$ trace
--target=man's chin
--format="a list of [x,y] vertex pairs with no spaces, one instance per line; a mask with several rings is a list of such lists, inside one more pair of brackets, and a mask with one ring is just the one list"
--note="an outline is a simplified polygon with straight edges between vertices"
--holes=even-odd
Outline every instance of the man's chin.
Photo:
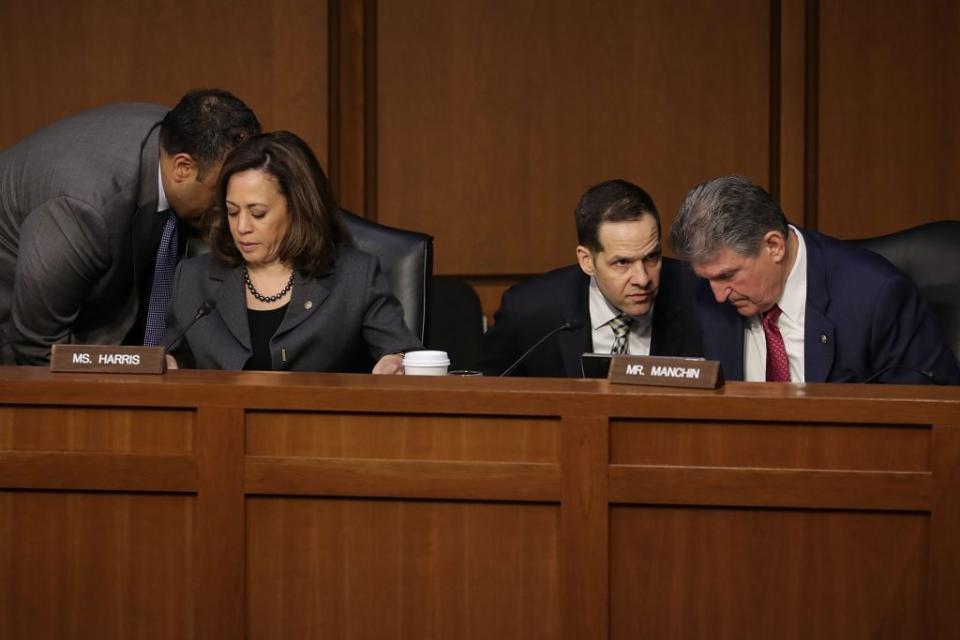
[[635,317],[643,316],[649,313],[652,307],[652,297],[650,300],[644,303],[632,304],[625,305],[621,310],[628,315]]
[[735,302],[730,303],[741,316],[748,317],[756,315],[759,311],[757,307],[751,302],[745,300],[734,303]]

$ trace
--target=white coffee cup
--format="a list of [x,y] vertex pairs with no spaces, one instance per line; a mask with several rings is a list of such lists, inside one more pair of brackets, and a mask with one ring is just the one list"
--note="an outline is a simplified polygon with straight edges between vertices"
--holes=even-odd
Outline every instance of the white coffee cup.
[[403,362],[404,371],[406,375],[422,375],[443,376],[447,374],[450,362],[447,352],[436,350],[421,350],[409,352],[404,355]]

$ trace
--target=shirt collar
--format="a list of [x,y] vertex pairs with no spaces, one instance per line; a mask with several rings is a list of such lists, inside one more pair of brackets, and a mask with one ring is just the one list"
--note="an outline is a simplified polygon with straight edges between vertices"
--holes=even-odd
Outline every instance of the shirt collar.
[[170,206],[163,187],[162,178],[162,172],[158,163],[158,200],[157,213],[164,212],[170,209]]
[[805,315],[806,284],[807,278],[805,243],[801,233],[793,225],[789,225],[789,230],[797,239],[797,256],[785,283],[784,289],[778,304],[784,315],[790,320],[796,322],[801,322]]
[[[621,315],[622,312],[608,301],[600,290],[596,282],[595,277],[591,276],[589,287],[589,304],[591,327],[595,330],[605,325],[615,317]],[[633,321],[631,325],[631,331],[640,331],[651,322],[653,306],[652,304],[649,312],[641,316],[633,316]]]

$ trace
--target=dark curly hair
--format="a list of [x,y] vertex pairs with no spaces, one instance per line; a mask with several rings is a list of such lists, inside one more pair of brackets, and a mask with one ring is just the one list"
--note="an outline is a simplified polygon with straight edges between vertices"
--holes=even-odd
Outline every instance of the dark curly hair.
[[223,159],[229,150],[245,140],[260,133],[261,126],[254,113],[243,101],[226,91],[218,89],[197,89],[185,94],[175,107],[166,114],[161,124],[160,135],[160,145],[167,154],[187,153],[197,162],[201,181],[204,174]]

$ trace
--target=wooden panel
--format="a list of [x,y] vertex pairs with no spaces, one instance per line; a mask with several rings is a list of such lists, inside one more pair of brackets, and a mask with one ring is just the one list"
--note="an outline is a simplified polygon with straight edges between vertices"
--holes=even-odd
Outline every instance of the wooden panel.
[[247,594],[249,603],[248,638],[356,638],[555,638],[558,634],[558,509],[552,506],[503,504],[253,498],[248,500]]
[[113,102],[148,101],[171,105],[190,88],[215,86],[231,90],[254,108],[266,129],[286,128],[299,133],[313,146],[322,160],[327,154],[327,2],[302,0],[273,0],[267,3],[246,3],[240,7],[226,0],[199,3],[177,0],[159,4],[145,1],[72,3],[56,0],[0,2],[0,37],[4,43],[4,54],[0,58],[0,77],[14,90],[0,93],[0,150],[44,124],[87,108]]
[[955,421],[947,425],[934,426],[934,457],[933,464],[937,481],[937,500],[931,515],[931,526],[928,586],[931,597],[928,602],[929,621],[927,637],[943,636],[956,631],[958,627],[950,619],[956,610],[956,603],[960,601],[960,538],[957,534],[960,529],[960,429]]
[[960,4],[952,0],[932,0],[919,3],[905,3],[894,0],[861,1],[846,0],[820,3],[819,216],[821,230],[844,238],[870,236],[888,233],[931,220],[960,217],[960,138],[956,114],[960,112],[960,40],[955,36],[960,28]]
[[589,637],[595,640],[606,640],[609,626],[608,482],[607,473],[608,447],[608,421],[605,417],[591,416],[574,416],[563,419],[563,465],[561,527],[562,568],[561,585],[563,602],[567,605],[564,609],[563,637],[572,640]]
[[611,636],[615,638],[761,638],[912,638],[925,637],[923,602],[928,525],[926,515],[752,510],[637,508],[611,509]]
[[194,587],[196,591],[196,630],[198,638],[242,638],[245,618],[245,567],[244,558],[246,538],[243,486],[243,410],[234,407],[224,408],[202,407],[198,412],[202,427],[198,433],[198,493],[196,503],[196,541],[193,549],[197,572]]
[[[26,638],[147,635],[132,619],[154,622],[153,637],[604,637],[765,637],[772,628],[782,637],[949,637],[957,627],[960,448],[960,391],[955,387],[732,383],[714,391],[626,387],[600,381],[179,371],[163,376],[53,374],[41,368],[0,367],[0,406],[63,406],[65,433],[33,437],[26,426],[16,442],[69,442],[69,431],[94,430],[82,444],[112,442],[95,429],[113,420],[100,404],[108,397],[119,416],[138,408],[168,407],[175,418],[194,411],[194,452],[111,451],[9,450],[0,451],[0,489],[8,480],[23,491],[0,493],[0,638]],[[155,571],[151,562],[163,563],[152,603],[129,583]],[[181,558],[140,558],[139,540],[169,545]],[[127,518],[155,498],[177,506]],[[159,488],[197,493],[187,496],[128,495]],[[120,621],[101,632],[96,623],[109,616]],[[95,480],[104,493],[91,496],[82,490]],[[245,437],[258,450],[272,455],[249,455]],[[71,494],[51,494],[51,484]]]
[[706,468],[683,466],[625,466],[615,465],[610,467],[609,478],[610,501],[643,504],[685,504],[843,509],[898,510],[931,510],[934,490],[931,474],[911,472],[849,472],[802,470]]
[[135,408],[109,408],[2,406],[0,410],[0,451],[32,451],[117,452],[186,453],[193,451],[194,424],[195,412],[188,410],[174,410]]
[[774,5],[780,6],[780,40],[779,153],[779,193],[774,194],[789,219],[798,224],[806,226],[804,218],[805,204],[805,158],[806,86],[806,10],[809,0],[775,0]]
[[353,212],[375,220],[375,202],[367,202],[367,190],[375,177],[375,97],[366,95],[368,91],[375,91],[375,23],[375,3],[370,0],[334,0],[330,3],[331,35],[331,79],[330,110],[331,116],[329,177],[341,206]]
[[193,637],[191,581],[194,573],[191,546],[193,523],[191,498],[181,496],[64,493],[30,492],[0,492],[0,639],[72,638],[178,640]]
[[558,421],[541,418],[375,414],[346,414],[254,412],[247,415],[247,439],[246,450],[249,455],[283,456],[304,456],[334,458],[415,458],[429,460],[450,460],[552,462],[558,461]]
[[195,489],[196,479],[194,460],[188,456],[163,455],[66,453],[58,452],[0,452],[0,488],[33,488],[52,489],[175,492],[190,492]]
[[574,260],[575,236],[571,212],[587,185],[620,176],[647,187],[657,202],[667,228],[684,194],[692,185],[720,174],[739,172],[766,184],[769,175],[770,43],[770,1],[759,0],[669,2],[620,0],[605,3],[421,0],[378,3],[378,215],[381,222],[425,231],[436,236],[436,272],[442,274],[511,274],[539,272]]
[[379,460],[303,459],[249,457],[246,466],[246,492],[251,493],[301,495],[398,497],[411,498],[461,498],[477,500],[558,501],[560,494],[558,465],[529,463],[494,463]]
[[929,427],[894,427],[858,425],[810,425],[795,423],[743,423],[616,420],[611,422],[611,462],[615,464],[657,464],[687,466],[743,466],[769,468],[929,471]]

